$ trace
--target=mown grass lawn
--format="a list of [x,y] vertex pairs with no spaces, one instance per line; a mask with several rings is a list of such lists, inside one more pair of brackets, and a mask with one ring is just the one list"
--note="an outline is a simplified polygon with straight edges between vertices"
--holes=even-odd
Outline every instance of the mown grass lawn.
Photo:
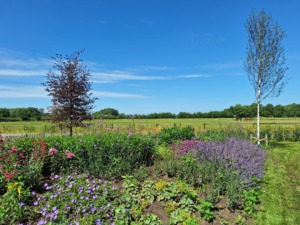
[[256,220],[256,224],[285,225],[292,225],[300,224],[300,142],[280,142],[272,145],[267,151],[268,153],[268,158],[266,168],[265,184],[263,189],[263,193],[261,197],[262,202],[260,208],[262,211],[259,212]]

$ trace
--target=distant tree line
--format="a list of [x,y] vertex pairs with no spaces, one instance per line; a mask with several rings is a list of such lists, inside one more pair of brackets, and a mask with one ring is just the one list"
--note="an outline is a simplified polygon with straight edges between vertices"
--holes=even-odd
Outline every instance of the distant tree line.
[[[199,112],[194,113],[184,112],[180,112],[177,114],[167,112],[144,114],[127,115],[123,113],[119,113],[118,110],[111,108],[107,108],[97,111],[92,114],[92,117],[96,119],[143,119],[176,118],[233,118],[238,117],[242,118],[247,117],[255,117],[257,112],[257,105],[254,103],[250,105],[245,105],[237,104],[221,111]],[[32,107],[26,108],[0,108],[0,121],[24,121],[43,120],[50,119],[47,113],[44,113],[44,110]],[[270,104],[264,105],[266,106],[261,105],[261,117],[300,117],[300,104],[292,104],[283,106],[283,105],[275,105]]]
[[31,120],[33,121],[40,120],[45,116],[44,111],[43,109],[40,109],[32,107],[29,107],[25,108],[0,108],[0,121],[27,121]]
[[[107,108],[93,113],[94,118],[99,119],[125,119],[129,118],[142,119],[148,119],[171,118],[233,118],[238,117],[242,118],[247,117],[255,117],[257,113],[257,105],[258,104],[254,103],[250,105],[245,105],[237,104],[221,111],[199,112],[194,113],[184,112],[180,112],[176,114],[168,112],[155,113],[145,114],[141,114],[127,115],[123,113],[119,113],[118,110],[111,108]],[[300,104],[293,104],[282,106],[284,105],[274,105],[270,104],[264,105],[266,106],[261,105],[261,111],[260,115],[263,117],[300,117]]]

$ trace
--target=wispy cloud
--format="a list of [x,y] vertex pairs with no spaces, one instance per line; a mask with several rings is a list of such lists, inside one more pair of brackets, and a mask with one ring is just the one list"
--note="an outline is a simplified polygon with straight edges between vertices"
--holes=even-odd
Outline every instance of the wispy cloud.
[[40,86],[20,85],[11,85],[7,86],[3,85],[0,85],[0,98],[4,99],[15,98],[48,98],[47,93],[44,89],[44,88]]
[[137,69],[149,71],[166,71],[174,69],[172,67],[164,66],[140,66],[138,67],[137,68]]
[[93,80],[91,80],[95,83],[112,83],[120,81],[131,80],[147,81],[150,80],[166,80],[179,79],[177,78],[183,79],[202,78],[207,77],[211,77],[210,75],[202,74],[186,74],[178,75],[158,76],[145,76],[137,75],[122,71],[113,71],[111,72],[98,72],[92,73],[93,75]]
[[175,77],[177,78],[198,78],[211,77],[211,75],[201,74],[187,74],[183,75],[179,75]]
[[[23,85],[0,85],[0,99],[22,98],[49,98],[51,97],[47,96],[48,93],[43,89],[45,88],[41,86]],[[146,96],[141,95],[137,94],[125,93],[110,92],[96,91],[92,91],[92,93],[93,97],[106,98],[149,98]]]
[[28,56],[28,55],[18,52],[8,50],[0,49],[0,68],[9,68],[13,67],[14,69],[17,68],[26,69],[49,68],[52,64],[53,66],[53,61],[50,59],[36,57],[38,58],[34,58]]
[[22,77],[27,76],[25,77],[34,76],[45,76],[48,71],[46,70],[32,70],[12,69],[0,69],[0,76],[18,76]]
[[93,72],[92,75],[93,75],[92,78],[94,83],[113,83],[118,81],[131,80],[144,80],[142,81],[151,80],[163,80],[167,79],[167,77],[161,76],[143,76],[137,75],[122,71],[112,71],[110,72]]
[[144,24],[148,25],[152,25],[155,23],[152,21],[144,19],[140,19],[139,21]]
[[135,94],[121,93],[109,92],[93,91],[93,96],[101,98],[149,98],[146,96]]

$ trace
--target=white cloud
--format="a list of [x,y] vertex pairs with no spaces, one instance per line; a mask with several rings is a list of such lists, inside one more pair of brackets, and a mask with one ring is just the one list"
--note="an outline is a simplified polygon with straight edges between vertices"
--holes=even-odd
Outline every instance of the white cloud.
[[48,97],[46,92],[43,87],[39,86],[19,85],[14,85],[16,86],[11,85],[11,86],[0,85],[0,98],[6,99],[11,98],[46,98]]
[[136,70],[148,70],[146,71],[152,70],[161,71],[165,71],[173,69],[172,67],[164,66],[141,66]]
[[111,72],[91,72],[92,76],[92,81],[95,83],[111,83],[119,81],[128,80],[164,80],[169,78],[162,76],[141,76],[132,74],[127,72],[119,71],[113,71]]
[[[46,95],[48,94],[44,89],[44,87],[40,86],[20,85],[0,85],[0,99],[19,98],[50,98],[50,97]],[[106,98],[147,98],[146,96],[135,94],[125,93],[107,92],[97,91],[93,91],[92,94],[93,97]]]
[[0,49],[0,67],[5,68],[9,68],[13,67],[15,70],[15,68],[24,69],[35,69],[48,68],[53,65],[53,61],[51,59],[39,58],[40,57],[36,58],[29,57],[25,54],[13,51]]
[[147,98],[149,97],[141,95],[133,94],[124,93],[108,92],[94,91],[92,92],[94,97],[105,98]]
[[180,78],[199,78],[208,77],[212,77],[210,75],[200,74],[186,74],[184,75],[179,75],[175,77]]
[[7,69],[0,69],[0,76],[45,76],[48,71],[46,70],[29,70]]

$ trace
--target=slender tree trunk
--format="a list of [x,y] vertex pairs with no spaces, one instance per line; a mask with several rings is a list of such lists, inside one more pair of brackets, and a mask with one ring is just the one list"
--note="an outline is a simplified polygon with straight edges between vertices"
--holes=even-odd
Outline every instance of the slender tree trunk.
[[258,84],[257,97],[257,144],[259,147],[260,143],[260,109],[261,93],[261,79],[259,74]]
[[260,145],[260,99],[258,99],[257,102],[257,144]]
[[72,136],[73,134],[73,128],[72,123],[69,129],[69,135]]

